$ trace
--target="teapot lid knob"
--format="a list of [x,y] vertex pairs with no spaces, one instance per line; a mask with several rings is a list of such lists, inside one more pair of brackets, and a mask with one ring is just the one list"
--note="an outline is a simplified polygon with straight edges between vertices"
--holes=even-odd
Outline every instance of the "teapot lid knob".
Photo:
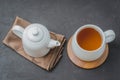
[[37,30],[37,27],[33,29],[32,33],[35,37],[36,36],[39,34],[38,28]]
[[42,40],[43,38],[44,33],[43,33],[42,29],[41,29],[38,27],[33,27],[29,28],[29,30],[27,32],[27,33],[29,40],[33,41],[34,42],[38,42]]

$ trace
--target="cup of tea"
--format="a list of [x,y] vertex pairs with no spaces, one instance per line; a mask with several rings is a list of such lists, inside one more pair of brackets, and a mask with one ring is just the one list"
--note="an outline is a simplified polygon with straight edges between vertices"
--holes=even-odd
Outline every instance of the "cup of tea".
[[86,25],[85,25],[79,28],[75,33],[72,38],[72,41],[71,46],[72,50],[77,57],[84,61],[92,61],[97,59],[101,57],[105,50],[106,46],[106,44],[112,42],[115,38],[115,32],[112,30],[108,30],[104,32],[103,31],[101,28],[96,25],[88,24]]

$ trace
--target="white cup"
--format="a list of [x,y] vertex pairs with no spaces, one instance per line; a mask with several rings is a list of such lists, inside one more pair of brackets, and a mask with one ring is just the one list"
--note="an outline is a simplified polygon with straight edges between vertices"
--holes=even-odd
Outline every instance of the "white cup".
[[[86,24],[88,25],[85,25],[79,28],[75,33],[72,38],[72,45],[71,43],[72,49],[73,51],[76,56],[82,60],[87,61],[92,61],[98,59],[100,56],[101,58],[101,56],[105,50],[106,46],[107,43],[112,42],[115,38],[115,32],[112,30],[108,30],[104,32],[103,33],[102,29],[95,25],[90,24]],[[102,39],[102,41],[100,47],[94,50],[88,50],[84,49],[79,45],[77,41],[77,37],[78,33],[82,31],[83,29],[87,29],[85,28],[91,28],[97,31],[100,35]]]

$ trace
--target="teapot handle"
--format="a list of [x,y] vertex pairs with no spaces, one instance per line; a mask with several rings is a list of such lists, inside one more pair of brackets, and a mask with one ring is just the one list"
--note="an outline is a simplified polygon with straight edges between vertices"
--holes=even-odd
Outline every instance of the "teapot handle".
[[20,38],[22,38],[24,30],[24,28],[22,28],[22,27],[18,25],[14,25],[14,27],[12,29],[13,33],[19,37]]

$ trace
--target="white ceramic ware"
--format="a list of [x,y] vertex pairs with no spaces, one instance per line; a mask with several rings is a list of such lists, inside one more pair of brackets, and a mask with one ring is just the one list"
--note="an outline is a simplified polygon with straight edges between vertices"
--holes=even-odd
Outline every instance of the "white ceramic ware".
[[[88,24],[86,25],[85,25],[79,28],[75,33],[72,38],[72,42],[71,46],[73,51],[76,56],[82,60],[87,61],[92,61],[98,59],[103,53],[105,49],[107,43],[112,42],[115,38],[115,32],[112,30],[108,30],[104,32],[103,33],[102,29],[99,29],[101,28],[95,25],[89,24]],[[98,49],[90,51],[88,50],[86,50],[79,46],[77,42],[77,34],[84,29],[86,28],[93,28],[94,29],[101,35],[102,41],[101,45]]]
[[24,47],[25,52],[29,55],[33,57],[40,57],[44,56],[49,52],[51,48],[53,48],[57,46],[60,46],[60,42],[52,39],[50,38],[50,34],[47,28],[44,26],[40,24],[36,23],[32,24],[31,24],[24,29],[25,28],[23,28],[19,25],[15,25],[12,29],[13,33],[18,36],[18,37],[22,39],[23,49]]

